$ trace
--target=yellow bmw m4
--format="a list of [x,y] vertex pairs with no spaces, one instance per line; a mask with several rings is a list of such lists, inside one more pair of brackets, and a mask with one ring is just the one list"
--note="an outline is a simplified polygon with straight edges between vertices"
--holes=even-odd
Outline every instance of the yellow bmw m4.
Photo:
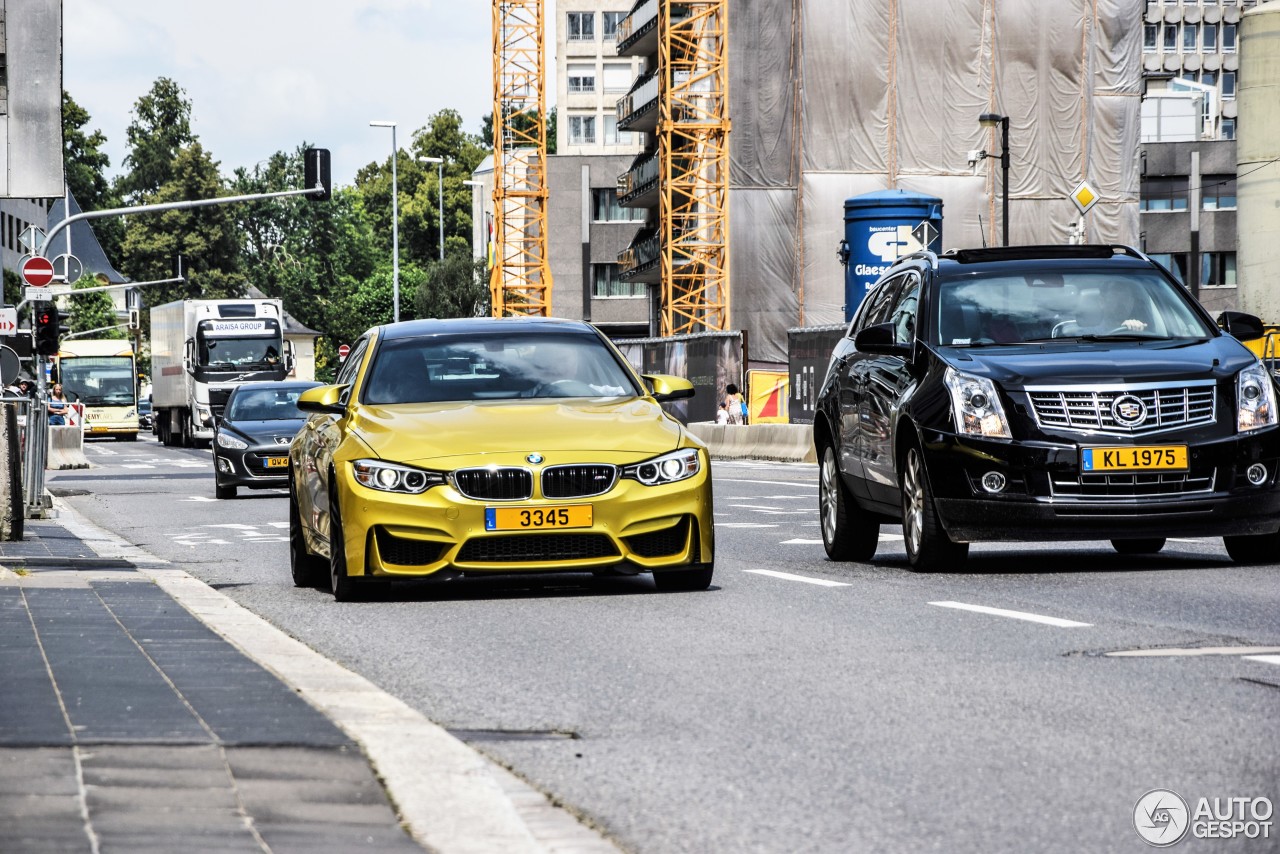
[[290,447],[290,559],[295,585],[327,584],[340,602],[395,579],[526,572],[651,572],[658,590],[706,590],[713,575],[712,489],[707,449],[658,404],[692,396],[693,385],[677,376],[639,376],[604,336],[586,323],[542,318],[414,320],[370,329],[353,347],[334,384],[304,391],[296,405],[310,416]]

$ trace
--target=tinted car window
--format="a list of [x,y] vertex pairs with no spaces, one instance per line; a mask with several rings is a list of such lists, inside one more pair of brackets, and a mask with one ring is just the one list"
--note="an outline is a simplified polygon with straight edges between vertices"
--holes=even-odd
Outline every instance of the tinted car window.
[[856,331],[870,326],[888,321],[893,302],[893,297],[901,281],[901,277],[897,277],[880,284],[866,299],[866,303],[859,319]]
[[640,394],[629,374],[603,342],[591,335],[497,334],[492,337],[444,335],[384,341],[376,353],[363,394],[365,404],[386,404],[526,398],[609,397]]
[[363,358],[368,342],[368,338],[361,338],[350,351],[348,357],[342,366],[335,379],[336,384],[348,384],[352,382]]
[[303,420],[307,416],[296,407],[296,401],[305,388],[291,388],[287,389],[239,389],[229,404],[225,416],[229,421]]
[[1128,336],[1150,338],[1202,338],[1214,332],[1167,280],[1153,273],[1074,271],[1056,273],[1025,274],[969,274],[941,282],[937,304],[937,343],[946,346],[1002,344],[1099,336]]
[[921,281],[919,276],[913,273],[908,275],[894,302],[889,321],[893,325],[895,344],[912,344],[915,338],[916,322]]

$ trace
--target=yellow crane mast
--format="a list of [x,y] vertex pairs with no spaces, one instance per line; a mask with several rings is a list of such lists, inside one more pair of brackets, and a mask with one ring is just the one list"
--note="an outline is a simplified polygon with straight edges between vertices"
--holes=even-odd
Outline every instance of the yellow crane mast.
[[549,316],[552,282],[548,256],[546,204],[548,195],[546,177],[546,110],[544,76],[544,27],[543,0],[493,0],[494,105],[493,114],[494,150],[494,259],[490,283],[493,316],[533,315]]
[[684,17],[673,18],[673,0],[659,0],[659,40],[660,98],[657,136],[660,176],[659,228],[662,235],[662,335],[727,330],[729,322],[728,213],[729,149],[727,33],[727,0],[678,3]]

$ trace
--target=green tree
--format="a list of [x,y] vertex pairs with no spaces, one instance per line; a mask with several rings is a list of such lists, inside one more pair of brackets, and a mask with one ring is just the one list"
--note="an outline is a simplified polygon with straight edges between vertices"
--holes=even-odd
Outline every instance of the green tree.
[[[548,110],[547,117],[547,154],[551,155],[557,153],[557,108],[553,107]],[[483,116],[480,137],[488,146],[493,147],[493,128],[494,124],[492,112]]]
[[192,105],[183,89],[172,79],[161,77],[156,80],[150,91],[135,103],[132,120],[126,130],[128,153],[123,164],[127,171],[118,181],[117,190],[121,197],[133,203],[141,203],[175,178],[175,161],[179,152],[197,140],[190,127]]
[[119,324],[113,300],[107,291],[77,294],[76,290],[99,285],[94,276],[84,275],[73,286],[73,291],[70,297],[70,317],[68,325],[72,333],[79,333],[91,330],[103,330],[92,335],[93,338],[121,339],[128,337],[124,328],[102,329]]
[[449,251],[444,259],[429,264],[413,298],[418,317],[450,318],[488,315],[489,311],[489,292],[485,262],[472,259],[470,249],[464,248]]
[[[90,211],[119,207],[123,204],[106,176],[105,171],[110,165],[110,158],[102,149],[108,139],[100,130],[86,131],[91,118],[88,112],[74,101],[70,94],[64,91],[62,98],[62,124],[65,175],[68,188],[83,210]],[[93,222],[93,229],[108,258],[118,259],[124,231],[123,222],[120,218],[105,218]]]
[[[176,258],[182,257],[186,282],[154,286],[148,290],[148,304],[156,305],[176,299],[240,297],[245,294],[249,282],[241,271],[241,235],[234,215],[226,204],[187,210],[175,210],[131,216],[123,248],[124,267],[136,281],[170,278]],[[197,141],[179,151],[172,164],[172,177],[148,198],[148,202],[158,203],[215,198],[226,195],[215,162]]]

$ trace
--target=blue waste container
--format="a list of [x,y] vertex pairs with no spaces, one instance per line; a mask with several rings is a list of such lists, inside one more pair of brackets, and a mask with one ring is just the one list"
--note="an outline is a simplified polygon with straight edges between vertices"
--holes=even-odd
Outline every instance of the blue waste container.
[[[845,236],[840,255],[845,264],[845,321],[851,320],[862,300],[873,285],[897,258],[922,249],[940,252],[942,225],[942,199],[904,190],[886,190],[864,194],[846,199],[844,205]],[[926,243],[918,239],[917,234],[933,238]]]

